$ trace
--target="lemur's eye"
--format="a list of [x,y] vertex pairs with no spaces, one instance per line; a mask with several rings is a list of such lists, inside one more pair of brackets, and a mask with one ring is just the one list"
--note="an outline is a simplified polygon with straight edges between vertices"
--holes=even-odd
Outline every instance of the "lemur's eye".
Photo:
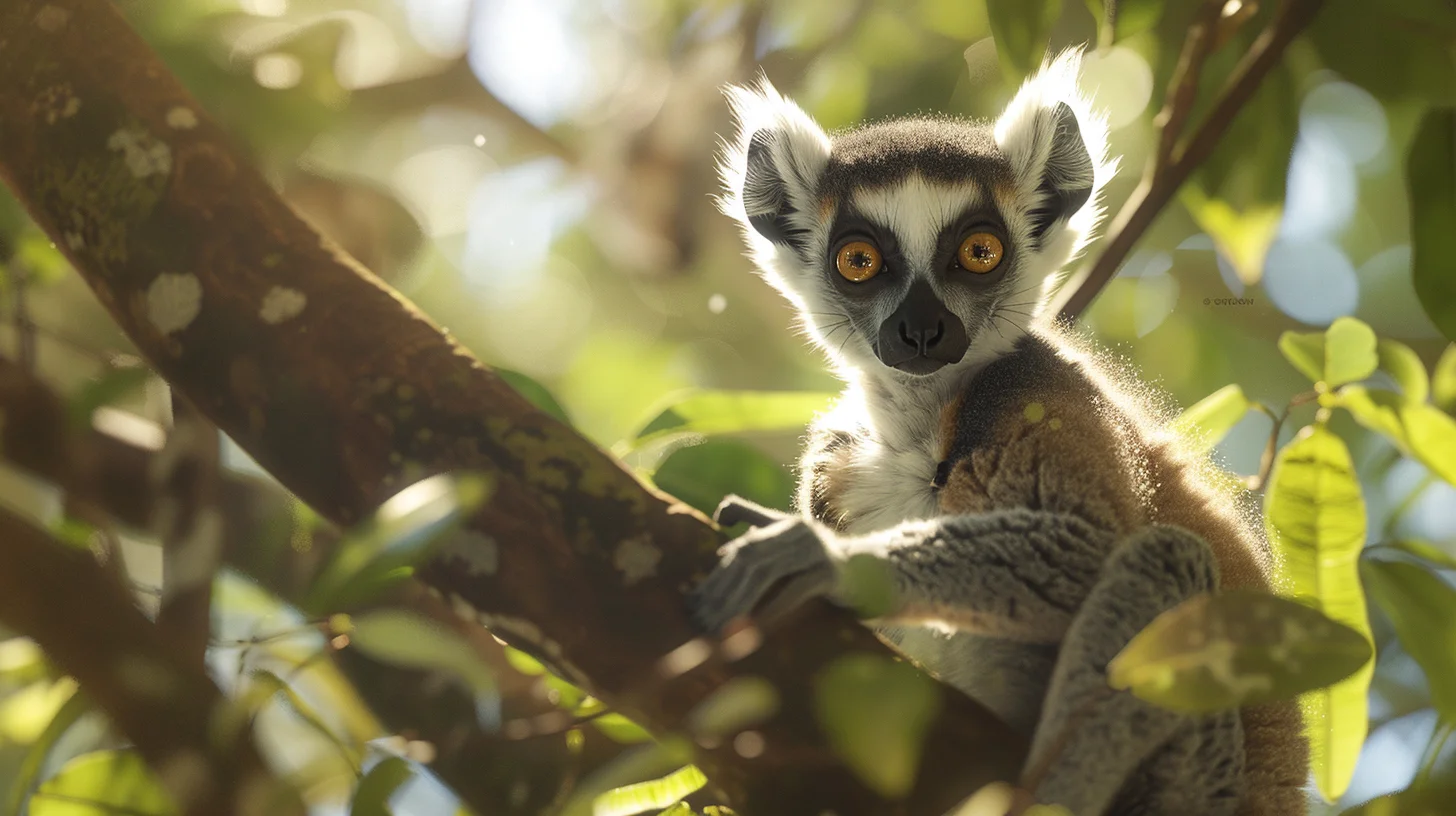
[[989,273],[998,267],[1004,255],[1003,245],[995,235],[987,232],[977,232],[967,237],[960,247],[958,253],[958,262],[963,269],[978,274]]
[[883,266],[883,259],[878,249],[867,241],[854,241],[844,245],[837,253],[836,262],[837,271],[846,279],[853,282],[862,282],[870,279],[880,272]]

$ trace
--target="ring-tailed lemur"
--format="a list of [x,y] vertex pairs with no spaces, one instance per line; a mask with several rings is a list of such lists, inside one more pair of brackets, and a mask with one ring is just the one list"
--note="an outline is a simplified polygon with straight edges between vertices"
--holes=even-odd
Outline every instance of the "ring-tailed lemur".
[[1107,126],[1076,87],[1081,52],[1069,51],[1024,85],[995,123],[924,117],[886,121],[831,136],[766,82],[729,91],[741,131],[723,161],[723,210],[740,222],[758,270],[794,305],[810,338],[825,352],[847,385],[835,408],[815,422],[802,464],[797,516],[778,513],[729,497],[719,519],[759,525],[724,548],[722,561],[691,598],[698,621],[712,632],[750,611],[769,618],[818,595],[844,601],[843,566],[851,555],[868,554],[887,566],[897,593],[895,610],[872,623],[898,649],[985,704],[1031,738],[1036,799],[1069,807],[1074,814],[1304,814],[1307,756],[1298,710],[1291,704],[1251,707],[1217,716],[1191,717],[1157,709],[1107,685],[1105,666],[1129,639],[1159,614],[1195,594],[1219,587],[1269,587],[1267,546],[1233,499],[1211,487],[1201,467],[1149,421],[1147,411],[1041,314],[1063,269],[1081,250],[1100,217],[1099,192],[1116,167],[1106,156]]

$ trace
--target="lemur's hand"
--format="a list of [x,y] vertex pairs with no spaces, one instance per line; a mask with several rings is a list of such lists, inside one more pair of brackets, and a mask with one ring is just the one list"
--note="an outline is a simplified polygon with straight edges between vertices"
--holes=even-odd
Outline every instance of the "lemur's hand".
[[[754,616],[760,623],[768,623],[813,598],[831,595],[839,582],[840,562],[826,545],[827,532],[803,517],[775,514],[781,517],[750,531],[720,548],[721,563],[689,597],[694,619],[706,632],[717,633],[732,620],[757,612]],[[759,609],[760,604],[774,587],[779,587],[770,600]],[[754,505],[747,505],[755,510],[770,513]],[[728,501],[719,511],[720,521]],[[752,515],[740,519],[753,521]],[[768,522],[767,515],[758,518]]]
[[745,521],[754,527],[763,527],[785,519],[794,517],[793,514],[767,508],[741,496],[730,494],[724,498],[714,513],[714,519],[721,527],[730,527]]

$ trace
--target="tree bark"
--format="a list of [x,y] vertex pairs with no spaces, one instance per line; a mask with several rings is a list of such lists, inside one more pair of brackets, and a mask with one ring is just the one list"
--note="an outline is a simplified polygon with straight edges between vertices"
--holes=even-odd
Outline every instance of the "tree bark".
[[692,709],[731,679],[768,678],[780,695],[779,714],[752,727],[764,737],[765,751],[750,759],[734,752],[728,739],[696,759],[734,804],[756,815],[832,811],[841,814],[939,813],[989,781],[1013,777],[1025,745],[983,708],[945,687],[916,788],[907,802],[889,802],[863,786],[827,746],[812,713],[813,678],[831,661],[850,652],[892,653],[846,613],[816,605],[737,660],[709,659],[682,673],[662,671],[662,658],[697,637],[685,616],[684,592],[713,565],[721,536],[702,516],[649,487],[572,430],[537,411],[397,294],[322,240],[286,207],[110,5],[89,0],[6,0],[0,14],[0,174],[162,376],[326,519],[347,525],[417,478],[445,471],[484,471],[495,477],[494,497],[443,555],[418,573],[466,616],[549,660],[559,671],[660,735],[682,730]]
[[265,812],[301,816],[305,811],[296,791],[272,777],[252,743],[249,712],[233,708],[207,676],[186,643],[170,637],[169,630],[153,625],[136,609],[128,592],[84,550],[67,548],[11,513],[0,512],[0,621],[30,635],[132,741],[184,813],[190,816],[224,816]]

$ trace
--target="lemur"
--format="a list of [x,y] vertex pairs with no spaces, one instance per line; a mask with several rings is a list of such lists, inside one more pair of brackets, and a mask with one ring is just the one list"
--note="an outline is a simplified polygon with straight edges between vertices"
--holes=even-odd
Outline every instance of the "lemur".
[[1082,52],[1073,49],[1041,66],[994,123],[931,115],[882,121],[830,136],[767,81],[728,90],[739,133],[725,148],[721,208],[741,224],[750,255],[762,276],[789,300],[811,341],[823,350],[846,386],[834,407],[814,422],[801,464],[796,515],[771,511],[730,496],[719,509],[719,522],[757,525],[722,549],[720,564],[691,595],[695,618],[709,632],[745,615],[773,618],[815,596],[849,604],[845,565],[851,556],[871,556],[887,570],[895,593],[894,610],[867,623],[903,654],[979,701],[1029,738],[1034,799],[1067,807],[1077,816],[1164,814],[1306,814],[1307,752],[1299,711],[1289,703],[1196,717],[1160,709],[1109,687],[1105,670],[1112,657],[1153,618],[1194,595],[1222,587],[1271,588],[1269,549],[1244,508],[1155,420],[1145,398],[1108,375],[1084,343],[1046,313],[1064,268],[1081,252],[1102,215],[1098,196],[1117,165],[1106,157],[1108,126],[1076,84]]

